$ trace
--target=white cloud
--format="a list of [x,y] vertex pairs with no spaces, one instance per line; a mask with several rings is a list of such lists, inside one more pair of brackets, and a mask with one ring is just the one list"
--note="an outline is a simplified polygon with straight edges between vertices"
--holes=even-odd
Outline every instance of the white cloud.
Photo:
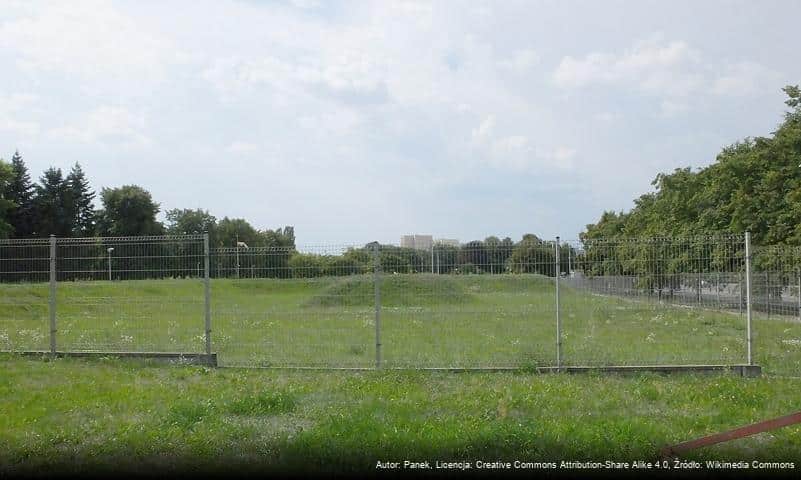
[[529,49],[523,49],[517,51],[510,57],[502,60],[498,62],[499,67],[518,73],[525,73],[535,66],[539,64],[540,60],[540,55],[535,50]]
[[755,62],[745,61],[725,66],[724,71],[713,83],[712,90],[715,94],[733,96],[743,96],[761,92],[770,91],[781,85],[782,76],[777,72],[761,65]]
[[107,80],[111,77],[118,79],[130,78],[138,82],[160,78],[163,73],[163,64],[176,49],[163,38],[154,34],[142,20],[136,21],[116,10],[109,2],[91,1],[79,1],[66,3],[56,2],[0,25],[0,47],[15,52],[19,66],[30,71],[54,71],[78,75],[82,78],[102,79]]
[[554,72],[552,77],[555,84],[563,88],[580,88],[596,84],[620,86],[633,85],[644,91],[680,95],[687,95],[702,85],[702,76],[697,73],[697,66],[700,61],[700,54],[684,42],[674,41],[665,45],[661,45],[657,36],[647,41],[637,43],[631,48],[619,54],[605,53],[592,53],[578,59],[568,56],[564,57]]
[[670,100],[663,100],[660,104],[660,115],[665,118],[670,118],[687,112],[690,108],[688,104],[684,102],[678,102]]
[[258,146],[253,143],[242,141],[234,141],[225,149],[230,153],[236,155],[248,155],[253,153],[258,150]]
[[693,95],[701,95],[710,90],[717,95],[742,96],[778,88],[781,80],[781,74],[753,61],[732,63],[725,61],[714,62],[702,59],[701,53],[683,41],[661,42],[661,36],[653,36],[649,40],[639,43],[621,53],[591,53],[580,59],[569,56],[563,58],[551,76],[557,86],[566,89],[602,85],[624,88],[633,87],[643,92],[666,98],[661,105],[661,113],[666,116],[672,116],[690,109],[687,100],[675,100]]
[[471,147],[479,156],[479,161],[500,169],[521,172],[537,171],[542,169],[559,170],[570,170],[574,168],[574,158],[577,152],[575,148],[564,146],[558,146],[551,148],[545,148],[533,144],[529,137],[521,134],[499,135],[496,116],[491,114],[485,117],[471,133]]
[[610,112],[601,112],[594,115],[594,118],[598,121],[605,123],[611,123],[621,119],[623,115],[619,112]]
[[310,57],[287,60],[274,56],[257,59],[246,59],[234,57],[218,59],[202,73],[203,78],[210,82],[227,97],[238,96],[260,86],[267,86],[273,89],[273,95],[294,96],[324,95],[352,103],[369,103],[386,101],[388,91],[379,68],[373,60],[363,53],[346,51],[330,57]]
[[8,95],[0,95],[0,131],[8,132],[15,136],[28,137],[36,136],[40,130],[40,124],[36,121],[30,120],[23,118],[30,113],[30,109],[38,102],[38,96],[27,93],[16,93]]
[[123,107],[111,106],[101,106],[78,119],[70,124],[52,129],[48,132],[51,137],[72,142],[92,144],[97,143],[127,147],[140,147],[149,145],[152,140],[144,133],[146,124],[144,115],[133,112]]

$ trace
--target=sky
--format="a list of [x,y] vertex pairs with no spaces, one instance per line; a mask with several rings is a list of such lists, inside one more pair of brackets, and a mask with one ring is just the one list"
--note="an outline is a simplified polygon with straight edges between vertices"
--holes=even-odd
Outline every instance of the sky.
[[423,1],[329,2],[310,0],[278,1],[93,1],[47,2],[0,0],[0,156],[8,160],[18,148],[35,179],[50,165],[66,170],[79,161],[96,190],[136,183],[151,192],[163,211],[174,208],[204,208],[217,217],[245,218],[260,229],[294,225],[298,245],[398,243],[401,235],[416,233],[468,241],[494,235],[519,240],[524,233],[573,239],[606,210],[629,210],[659,172],[710,165],[723,147],[749,136],[770,135],[786,111],[782,86],[801,83],[796,37],[800,1],[583,1]]

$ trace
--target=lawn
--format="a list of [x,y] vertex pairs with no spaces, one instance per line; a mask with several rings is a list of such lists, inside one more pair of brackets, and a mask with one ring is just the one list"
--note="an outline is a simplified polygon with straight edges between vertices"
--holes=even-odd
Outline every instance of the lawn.
[[[247,470],[269,471],[374,470],[377,461],[427,460],[432,461],[520,460],[524,461],[657,460],[660,446],[797,411],[801,379],[645,374],[632,377],[584,375],[539,375],[531,373],[399,371],[300,371],[155,365],[144,361],[60,359],[49,361],[6,354],[0,360],[0,475],[58,472],[201,470],[225,473]],[[801,426],[794,426],[690,453],[688,459],[791,461],[801,463]]]
[[[536,275],[416,275],[384,275],[380,285],[382,358],[384,367],[527,367],[555,364],[555,305],[553,279]],[[305,279],[212,279],[212,340],[222,366],[302,366],[373,367],[375,363],[375,295],[372,275]],[[564,365],[729,364],[745,362],[745,319],[736,312],[723,312],[596,295],[562,286],[560,306]],[[58,350],[202,352],[204,345],[203,285],[199,280],[153,280],[117,282],[60,282],[57,290]],[[0,350],[46,350],[48,346],[48,289],[46,284],[0,284]],[[773,316],[769,319],[757,315],[754,320],[754,359],[770,374],[801,375],[801,325],[794,318]]]
[[[801,376],[801,325],[791,318],[755,318],[755,358],[766,374],[759,379],[684,374],[669,376],[538,375],[525,368],[515,372],[446,372],[411,370],[331,371],[166,366],[147,361],[55,359],[0,354],[0,475],[37,472],[215,470],[221,473],[240,470],[374,470],[377,461],[576,460],[655,460],[662,445],[797,411]],[[381,281],[383,362],[384,367],[517,366],[553,365],[555,356],[554,280],[534,275],[387,275]],[[374,287],[370,275],[341,278],[212,281],[213,346],[223,366],[375,366]],[[565,364],[743,363],[745,356],[745,320],[735,312],[719,312],[595,295],[562,286],[561,307]],[[58,289],[59,350],[148,350],[196,352],[203,350],[203,287],[196,279],[117,282],[62,282]],[[0,285],[0,350],[48,349],[48,289],[44,284]],[[794,461],[801,465],[801,428],[795,426],[691,453],[690,459]]]

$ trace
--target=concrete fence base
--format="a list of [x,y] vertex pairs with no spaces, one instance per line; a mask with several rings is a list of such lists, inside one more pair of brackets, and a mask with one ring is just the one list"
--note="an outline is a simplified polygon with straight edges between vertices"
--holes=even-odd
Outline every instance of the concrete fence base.
[[205,366],[217,367],[217,354],[184,353],[176,352],[68,352],[58,351],[54,353],[47,351],[23,351],[19,352],[0,352],[5,354],[40,357],[73,358],[104,358],[106,357],[128,359],[148,359],[170,364],[206,365]]

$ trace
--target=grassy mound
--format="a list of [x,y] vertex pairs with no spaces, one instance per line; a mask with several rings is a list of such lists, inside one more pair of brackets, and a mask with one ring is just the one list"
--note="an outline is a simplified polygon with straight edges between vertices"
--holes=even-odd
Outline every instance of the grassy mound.
[[[464,283],[450,276],[441,275],[414,274],[416,275],[384,275],[381,279],[380,286],[381,304],[386,307],[411,306],[422,306],[446,304],[459,304],[471,301],[472,295],[466,291]],[[330,306],[373,306],[375,299],[373,275],[358,275],[333,279],[329,285],[314,295],[304,305],[309,307]]]

